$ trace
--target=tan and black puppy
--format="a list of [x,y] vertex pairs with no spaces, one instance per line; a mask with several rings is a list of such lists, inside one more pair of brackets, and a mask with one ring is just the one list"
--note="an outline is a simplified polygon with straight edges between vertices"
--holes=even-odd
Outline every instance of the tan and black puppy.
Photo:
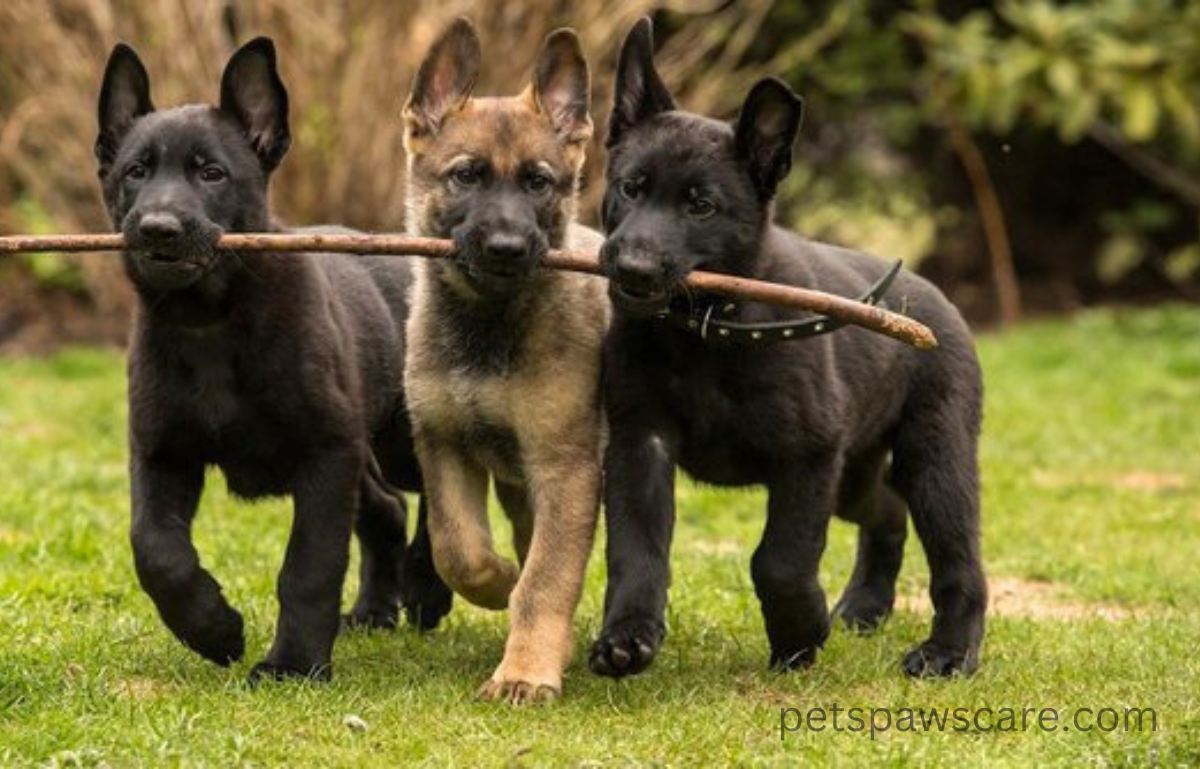
[[[408,172],[408,227],[412,234],[454,239],[460,256],[452,262],[426,261],[417,270],[407,331],[406,385],[418,454],[429,495],[429,527],[436,569],[454,590],[474,604],[491,609],[512,608],[510,633],[502,662],[480,692],[483,697],[521,703],[557,698],[573,646],[572,619],[579,598],[598,513],[604,431],[599,391],[600,351],[610,312],[603,282],[598,278],[539,269],[549,248],[598,248],[598,234],[573,224],[578,177],[591,131],[589,71],[575,33],[563,29],[548,36],[538,57],[530,86],[515,98],[472,98],[480,63],[480,43],[470,23],[458,19],[434,45],[420,68],[404,111]],[[496,554],[487,517],[488,476],[513,527],[521,568]]]

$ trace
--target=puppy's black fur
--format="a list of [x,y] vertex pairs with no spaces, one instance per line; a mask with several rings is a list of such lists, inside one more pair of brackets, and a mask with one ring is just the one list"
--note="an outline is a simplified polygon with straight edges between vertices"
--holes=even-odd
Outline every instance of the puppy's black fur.
[[[760,600],[774,666],[789,668],[810,664],[829,633],[829,614],[817,574],[831,514],[860,524],[857,567],[835,611],[854,628],[875,628],[891,611],[910,511],[929,560],[935,615],[931,637],[907,655],[902,666],[911,675],[944,675],[976,668],[983,632],[986,589],[979,551],[977,444],[983,385],[970,333],[958,313],[935,287],[912,274],[901,274],[886,297],[935,331],[941,347],[922,353],[856,327],[808,340],[752,348],[714,346],[653,316],[671,301],[707,306],[724,300],[707,296],[672,296],[671,287],[696,267],[857,296],[884,274],[887,264],[869,256],[805,240],[772,224],[774,191],[788,171],[803,104],[782,82],[768,78],[754,86],[733,126],[677,110],[653,67],[651,27],[645,19],[632,30],[622,52],[608,140],[610,152],[603,218],[608,239],[602,253],[617,313],[606,344],[605,396],[610,428],[606,478],[609,580],[604,626],[590,659],[595,672],[616,676],[638,672],[651,662],[663,638],[676,465],[702,481],[723,485],[765,485],[769,491],[766,528],[752,560],[752,577]],[[744,323],[799,318],[792,311],[746,303],[731,317]]]
[[243,656],[243,619],[226,601],[216,580],[201,566],[190,533],[208,466],[220,467],[233,493],[246,498],[290,494],[296,503],[293,527],[277,588],[281,609],[274,646],[251,675],[328,677],[353,526],[362,544],[362,587],[350,620],[373,626],[394,626],[401,599],[429,625],[449,609],[450,594],[433,573],[427,539],[406,556],[405,509],[396,488],[419,490],[420,480],[403,396],[403,335],[410,270],[403,260],[307,254],[234,253],[215,248],[222,232],[272,230],[267,203],[268,178],[288,148],[287,95],[277,73],[273,44],[262,37],[244,46],[231,59],[223,76],[220,107],[195,105],[154,112],[147,73],[133,50],[120,44],[110,56],[100,99],[100,131],[96,146],[104,197],[114,224],[128,240],[123,262],[139,296],[129,359],[130,436],[133,520],[131,533],[137,574],[168,627],[191,649],[223,665]]

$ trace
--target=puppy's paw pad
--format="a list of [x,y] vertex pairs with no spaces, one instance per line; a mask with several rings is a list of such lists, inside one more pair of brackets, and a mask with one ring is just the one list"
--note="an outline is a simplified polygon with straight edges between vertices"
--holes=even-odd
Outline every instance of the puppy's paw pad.
[[588,665],[595,674],[617,678],[638,673],[647,668],[653,661],[661,644],[663,633],[656,624],[645,622],[621,624],[603,633],[593,646]]
[[483,684],[478,693],[480,698],[486,701],[493,701],[504,702],[516,706],[541,705],[553,703],[561,698],[561,690],[557,687],[547,684],[537,684],[525,681],[521,681],[490,679]]
[[247,679],[248,683],[253,686],[265,681],[274,681],[279,682],[293,680],[304,680],[318,682],[327,682],[331,680],[332,674],[331,665],[327,663],[313,666],[292,666],[264,661],[257,664],[251,669]]
[[971,675],[977,669],[977,661],[974,656],[963,651],[948,650],[926,642],[909,652],[903,659],[902,668],[907,675],[914,678],[950,677],[956,675]]

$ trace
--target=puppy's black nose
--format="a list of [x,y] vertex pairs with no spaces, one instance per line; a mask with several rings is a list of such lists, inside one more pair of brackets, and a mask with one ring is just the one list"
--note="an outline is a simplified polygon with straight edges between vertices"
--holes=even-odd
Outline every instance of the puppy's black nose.
[[624,287],[635,291],[646,292],[658,291],[662,286],[664,275],[662,268],[654,261],[643,256],[632,256],[625,254],[620,254],[616,259],[614,263],[615,280]]
[[518,260],[526,254],[528,247],[526,239],[518,234],[508,233],[496,233],[488,236],[483,244],[483,250],[490,261],[497,265]]
[[138,228],[139,235],[149,241],[168,243],[183,235],[183,223],[173,214],[165,212],[153,212],[143,215],[139,221]]

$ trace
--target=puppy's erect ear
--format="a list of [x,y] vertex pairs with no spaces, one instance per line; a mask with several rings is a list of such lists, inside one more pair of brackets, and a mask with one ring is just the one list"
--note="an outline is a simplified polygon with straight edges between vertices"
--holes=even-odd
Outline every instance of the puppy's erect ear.
[[674,101],[658,74],[653,61],[654,44],[652,23],[648,17],[643,17],[634,26],[626,37],[620,54],[616,78],[614,107],[609,121],[606,146],[610,148],[618,143],[626,132],[636,124],[657,114],[675,109]]
[[242,46],[230,59],[222,76],[220,108],[236,117],[243,127],[265,171],[270,172],[277,167],[290,146],[290,136],[288,118],[288,95],[277,71],[275,47],[269,38],[259,37]]
[[121,140],[128,129],[137,118],[154,110],[150,95],[150,86],[148,74],[136,52],[128,45],[122,43],[115,46],[110,55],[105,72],[99,100],[98,113],[99,131],[95,146],[95,154],[103,169],[113,162]]
[[741,109],[735,125],[735,143],[738,154],[746,164],[761,198],[767,200],[773,196],[779,183],[789,173],[792,163],[792,149],[803,117],[803,100],[778,78],[767,77],[754,84]]
[[465,18],[457,18],[433,45],[419,68],[410,94],[403,110],[406,141],[434,134],[438,131],[446,115],[462,106],[471,95],[480,70],[481,46],[472,24]]
[[531,92],[535,107],[550,119],[557,133],[567,143],[587,142],[591,138],[593,127],[589,113],[590,101],[590,79],[589,70],[578,36],[571,29],[561,29],[551,33],[546,39],[536,61]]

